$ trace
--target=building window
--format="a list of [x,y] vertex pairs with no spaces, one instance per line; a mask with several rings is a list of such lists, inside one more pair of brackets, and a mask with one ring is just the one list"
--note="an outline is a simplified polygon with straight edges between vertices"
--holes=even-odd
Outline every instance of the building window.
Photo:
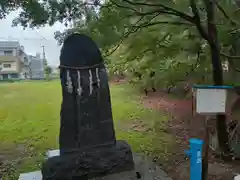
[[8,51],[4,51],[4,55],[7,55],[5,56],[9,55],[13,55],[13,51],[9,50]]
[[11,75],[11,78],[15,79],[18,78],[18,74],[14,73],[9,75]]
[[7,80],[8,78],[8,74],[3,74],[2,76],[2,80]]
[[11,68],[11,64],[3,64],[3,68]]

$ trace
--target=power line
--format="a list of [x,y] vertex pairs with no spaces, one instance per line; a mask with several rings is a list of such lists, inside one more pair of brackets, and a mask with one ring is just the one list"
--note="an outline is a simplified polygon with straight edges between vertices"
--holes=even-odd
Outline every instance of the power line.
[[34,29],[35,32],[44,40],[49,41],[47,39],[36,30]]
[[39,38],[21,38],[11,37],[5,38],[7,37],[0,37],[0,39],[9,40],[19,40],[17,41],[22,40],[24,40],[37,41],[35,40],[40,41],[38,40],[50,41],[50,40]]
[[[36,41],[40,43],[38,44],[44,44],[46,48],[47,47],[52,46],[50,47],[54,46],[59,46],[58,45],[54,43],[54,45],[52,43],[51,44],[49,40],[46,42],[39,42],[39,41],[44,39],[36,38],[20,38],[22,39],[18,38],[12,38],[0,37],[0,42],[1,40],[12,41],[20,41],[24,40],[29,41]],[[50,41],[53,42],[53,41],[54,40]]]

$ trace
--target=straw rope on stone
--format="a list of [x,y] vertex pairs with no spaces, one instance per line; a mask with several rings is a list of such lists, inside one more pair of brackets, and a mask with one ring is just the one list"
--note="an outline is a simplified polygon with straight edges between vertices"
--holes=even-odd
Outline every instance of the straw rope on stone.
[[67,72],[67,85],[68,91],[69,93],[73,93],[73,89],[71,77],[68,69]]
[[99,74],[99,70],[100,69],[96,68],[96,75],[98,87],[100,88],[100,81]]
[[89,69],[89,95],[91,95],[93,90],[93,78],[91,69]]
[[90,69],[95,68],[104,64],[100,63],[99,63],[91,66],[76,67],[72,66],[60,65],[59,68],[62,69],[66,69],[79,70]]

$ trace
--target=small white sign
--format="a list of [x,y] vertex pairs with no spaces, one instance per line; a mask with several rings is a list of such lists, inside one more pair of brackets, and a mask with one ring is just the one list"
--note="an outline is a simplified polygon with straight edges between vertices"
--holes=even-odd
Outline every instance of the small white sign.
[[200,88],[196,90],[196,112],[199,113],[224,113],[226,112],[226,108],[227,90],[225,89],[204,89]]

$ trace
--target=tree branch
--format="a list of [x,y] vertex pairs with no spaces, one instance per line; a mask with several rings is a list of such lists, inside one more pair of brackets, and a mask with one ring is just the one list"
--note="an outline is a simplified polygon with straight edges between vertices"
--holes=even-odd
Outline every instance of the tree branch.
[[233,56],[226,54],[222,52],[220,52],[220,55],[228,59],[232,59],[230,60],[235,59],[240,59],[240,56]]
[[110,0],[111,3],[116,6],[120,8],[129,9],[133,11],[137,14],[141,14],[142,13],[133,8],[126,6],[120,5],[112,0]]
[[[108,56],[114,53],[120,46],[123,42],[125,38],[126,38],[131,34],[137,32],[139,29],[160,24],[179,25],[186,25],[190,26],[195,24],[201,36],[207,41],[212,43],[209,38],[209,36],[207,32],[202,25],[198,10],[196,6],[195,0],[190,0],[190,5],[194,16],[193,17],[166,6],[162,4],[157,4],[139,3],[133,2],[129,0],[122,0],[125,2],[131,5],[145,6],[154,7],[161,7],[161,9],[157,9],[147,12],[142,12],[138,11],[135,9],[128,6],[124,6],[118,4],[112,0],[110,0],[114,5],[120,8],[123,8],[128,9],[134,11],[133,15],[132,16],[136,15],[142,17],[134,24],[136,25],[131,26],[130,30],[125,34],[123,36],[120,42],[107,56]],[[191,23],[183,22],[175,22],[161,21],[151,22],[152,20],[160,14],[167,14],[176,16],[184,19],[185,20],[189,21]],[[144,17],[150,15],[155,15],[152,19],[147,22],[137,25]],[[230,59],[240,59],[240,56],[231,56],[227,54],[223,53],[219,53],[224,57]],[[220,4],[216,2],[216,0],[213,1],[215,1],[218,8],[220,8]]]
[[168,12],[168,14],[172,14],[173,15],[178,16],[190,22],[194,22],[193,19],[193,17],[185,13],[179,11],[175,9],[165,5],[161,4],[151,4],[147,3],[133,2],[129,0],[122,0],[125,2],[131,5],[136,6],[136,5],[141,6],[157,7],[160,7],[162,11]]
[[120,5],[115,2],[112,0],[109,1],[113,3],[113,5],[114,5],[119,8],[128,9],[134,12],[134,13],[129,16],[135,16],[133,15],[140,16],[144,16],[157,14],[160,15],[161,13],[164,14],[169,14],[169,12],[164,11],[161,9],[155,9],[151,11],[145,12],[141,12],[131,7],[127,6]]
[[194,16],[194,21],[197,28],[200,34],[204,39],[208,41],[210,40],[207,32],[203,27],[201,24],[201,20],[199,14],[195,1],[196,0],[190,0],[190,6],[192,10],[192,12]]
[[221,5],[217,0],[213,0],[213,1],[216,5],[217,7],[222,13],[226,19],[230,21],[232,25],[237,25],[237,24],[234,20],[233,21]]
[[[191,73],[195,71],[200,63],[200,55],[201,51],[200,49],[197,53],[197,56],[195,64],[192,64],[190,70],[186,72],[185,73],[184,78],[188,77],[190,74]],[[183,81],[185,80],[181,80],[179,81]]]
[[180,22],[175,21],[177,22],[171,21],[173,22],[165,21],[158,21],[154,22],[150,23],[151,22],[145,23],[140,24],[142,25],[134,26],[136,28],[143,28],[157,25],[162,24],[177,25],[181,25],[194,26],[194,25],[190,23]]
[[157,7],[167,7],[165,5],[161,4],[153,4],[147,3],[137,2],[133,2],[129,0],[122,0],[125,2],[131,5],[136,6],[137,5],[138,6],[142,6]]
[[[144,28],[151,26],[156,25],[156,23],[154,24],[155,23],[150,23],[152,20],[158,16],[158,14],[157,14],[151,18],[147,23],[143,23],[139,25],[136,25],[143,20],[144,16],[142,16],[136,23],[135,22],[133,26],[131,26],[129,31],[123,35],[123,36],[118,44],[119,45],[116,45],[112,51],[103,57],[111,56],[110,55],[112,54],[118,49],[126,38],[130,36],[129,35],[138,31],[139,29]],[[166,38],[164,35],[164,39]],[[159,21],[158,24],[160,24]],[[177,21],[176,23],[178,23]]]
[[228,59],[229,64],[233,67],[235,71],[240,72],[240,68],[235,67],[234,63],[232,59]]
[[[167,6],[160,4],[154,4],[151,6],[157,7],[161,7],[157,9],[152,10],[154,11],[144,12],[146,13],[140,12],[130,6],[128,6],[120,5],[112,0],[109,1],[114,4],[116,6],[120,8],[123,8],[131,10],[135,12],[137,16],[149,15],[157,13],[162,14],[175,15],[173,16],[181,17],[183,19],[192,23],[194,23],[194,18],[189,15],[185,13],[181,12]],[[146,5],[148,6],[152,4],[140,3],[136,3],[126,0],[122,0],[125,2],[131,5]]]
[[136,56],[131,59],[131,61],[135,60],[141,57],[143,56],[141,55],[143,55],[149,51],[151,51],[151,49],[147,48],[141,52]]
[[134,27],[134,26],[140,22],[145,17],[143,16],[140,18],[139,19],[131,28],[130,26],[130,30],[129,30],[125,33],[124,34],[119,43],[117,43],[119,44],[115,46],[113,50],[109,53],[106,53],[108,54],[103,57],[106,57],[112,55],[121,45],[126,38],[129,37],[130,34],[134,33],[139,29]]

